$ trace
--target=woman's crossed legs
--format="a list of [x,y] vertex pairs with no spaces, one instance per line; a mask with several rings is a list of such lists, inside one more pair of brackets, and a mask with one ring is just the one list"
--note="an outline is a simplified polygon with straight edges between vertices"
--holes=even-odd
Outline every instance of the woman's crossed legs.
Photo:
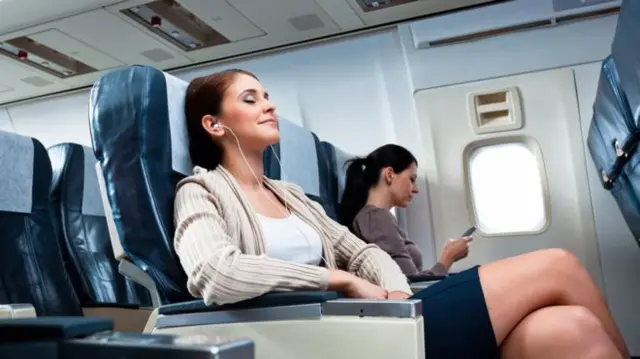
[[494,333],[503,357],[524,359],[533,358],[554,359],[552,358],[617,359],[629,358],[629,353],[608,309],[601,293],[577,258],[565,250],[557,249],[548,249],[530,253],[484,265],[479,268],[479,276]]

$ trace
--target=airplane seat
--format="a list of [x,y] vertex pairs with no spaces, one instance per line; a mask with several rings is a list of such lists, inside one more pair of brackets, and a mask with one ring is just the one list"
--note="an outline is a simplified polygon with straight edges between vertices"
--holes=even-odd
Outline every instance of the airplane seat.
[[[99,162],[97,168],[101,191],[109,208],[105,213],[114,230],[111,234],[114,255],[121,263],[121,272],[152,291],[152,300],[158,304],[144,331],[160,334],[199,335],[209,337],[248,337],[256,343],[258,358],[278,357],[283,359],[367,356],[373,359],[398,355],[409,359],[424,357],[423,323],[421,302],[416,300],[398,301],[344,300],[335,292],[270,293],[245,301],[227,305],[207,305],[200,299],[195,300],[186,290],[186,276],[173,249],[173,200],[177,181],[192,172],[183,107],[187,83],[170,75],[147,66],[130,66],[104,74],[92,87],[90,101],[90,124],[94,152]],[[361,338],[368,338],[366,346],[361,345]]]
[[331,181],[329,181],[331,188],[330,190],[335,199],[338,204],[341,202],[346,180],[346,162],[350,159],[354,157],[343,151],[329,142],[322,141],[321,144],[328,156],[328,160],[331,173]]
[[633,235],[640,246],[640,165],[640,155],[638,147],[640,140],[640,55],[637,50],[640,46],[640,1],[623,1],[610,56],[603,61],[596,97],[593,107],[593,116],[588,135],[588,146],[592,158],[600,174],[603,187],[614,196]]
[[46,149],[38,140],[12,133],[0,131],[0,212],[0,239],[2,246],[0,253],[0,316],[12,318],[30,316],[81,315],[80,305],[65,269],[61,252],[52,221],[49,197],[49,188],[52,176],[51,164]]
[[337,221],[338,207],[337,198],[332,191],[334,186],[333,182],[335,177],[329,163],[329,156],[316,134],[284,118],[279,118],[280,142],[270,147],[264,153],[265,174],[269,179],[281,180],[299,185],[309,198],[321,204],[327,215]]
[[135,332],[142,332],[151,311],[140,307],[151,306],[149,291],[118,273],[118,263],[114,258],[106,219],[95,169],[96,159],[91,148],[72,143],[62,143],[53,146],[48,149],[53,171],[50,193],[54,219],[67,270],[77,294],[85,316],[103,316],[114,320],[116,331]]

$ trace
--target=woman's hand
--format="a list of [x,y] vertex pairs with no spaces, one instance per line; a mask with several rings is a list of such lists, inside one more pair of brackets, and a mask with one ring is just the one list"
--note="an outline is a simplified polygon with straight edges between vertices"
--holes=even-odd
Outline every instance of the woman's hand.
[[399,291],[392,291],[394,292],[389,292],[387,300],[404,300],[409,299],[411,295],[407,293]]
[[470,243],[472,241],[473,237],[470,236],[457,239],[449,239],[443,247],[440,258],[439,262],[443,264],[448,271],[453,263],[468,256]]
[[382,300],[387,299],[388,293],[386,290],[378,286],[344,271],[338,270],[330,270],[329,289],[343,293],[347,298],[364,299],[373,299]]

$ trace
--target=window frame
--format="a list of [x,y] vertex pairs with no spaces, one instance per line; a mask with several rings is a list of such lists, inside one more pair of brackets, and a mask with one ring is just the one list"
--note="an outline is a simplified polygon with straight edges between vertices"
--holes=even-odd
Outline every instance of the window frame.
[[[534,138],[522,135],[514,135],[510,136],[503,136],[484,139],[474,141],[465,146],[462,156],[464,182],[465,184],[466,206],[470,220],[477,229],[478,233],[483,237],[504,237],[534,235],[540,235],[548,230],[552,222],[550,197],[548,180],[542,152],[539,144]],[[488,147],[504,144],[518,144],[523,145],[529,149],[535,156],[538,167],[538,171],[540,175],[543,205],[543,212],[545,221],[543,225],[540,229],[533,231],[502,232],[494,233],[488,233],[484,231],[478,219],[477,207],[473,193],[473,185],[471,177],[471,160],[474,152],[484,147]]]

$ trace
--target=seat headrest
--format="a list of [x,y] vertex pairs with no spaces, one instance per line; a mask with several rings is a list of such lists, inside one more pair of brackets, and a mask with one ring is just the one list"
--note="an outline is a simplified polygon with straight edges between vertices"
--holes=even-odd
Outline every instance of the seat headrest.
[[51,175],[51,165],[45,148],[40,142],[34,139],[8,132],[0,131],[0,172],[2,176],[0,183],[0,211],[30,214],[36,208],[42,208],[48,206],[49,182]]
[[[272,179],[281,180],[299,185],[308,197],[320,203],[330,217],[335,218],[337,214],[337,203],[331,190],[332,174],[329,163],[329,158],[316,135],[304,128],[297,125],[290,121],[281,118],[279,122],[280,136],[280,142],[265,151],[264,159],[265,165],[265,175]],[[276,159],[280,159],[281,166]]]
[[90,100],[90,124],[94,153],[100,164],[106,188],[107,198],[111,207],[116,229],[126,256],[137,266],[149,274],[157,285],[161,298],[165,303],[192,299],[186,289],[186,278],[173,248],[173,206],[176,185],[179,180],[192,173],[192,166],[188,151],[188,140],[183,106],[187,83],[163,72],[147,66],[132,66],[110,72],[97,81],[92,88]]
[[[84,215],[105,217],[99,186],[95,170],[96,159],[91,148],[77,144],[71,143],[62,143],[49,148],[48,151],[52,166],[53,175],[51,187],[52,191],[63,186],[67,189],[60,194],[65,195],[64,201],[66,206],[73,206]],[[65,171],[73,175],[65,178],[65,183],[61,183],[62,177]]]

